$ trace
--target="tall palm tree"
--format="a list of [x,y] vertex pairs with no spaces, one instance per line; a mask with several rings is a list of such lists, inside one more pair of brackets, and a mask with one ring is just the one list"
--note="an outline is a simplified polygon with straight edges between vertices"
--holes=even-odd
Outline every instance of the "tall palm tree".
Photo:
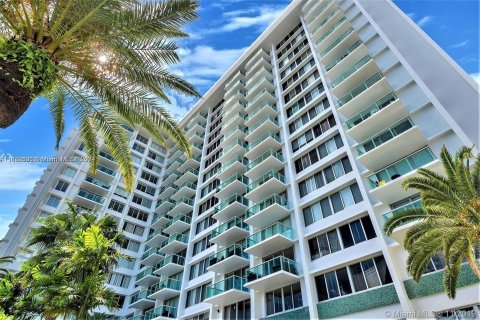
[[460,275],[461,265],[466,260],[475,274],[480,277],[478,254],[480,247],[480,155],[474,156],[472,148],[463,147],[452,157],[444,145],[441,151],[440,157],[446,176],[440,174],[424,168],[418,170],[419,176],[407,179],[403,184],[404,189],[414,188],[421,193],[422,208],[413,208],[400,212],[387,221],[384,227],[385,234],[390,235],[395,228],[403,224],[419,220],[407,232],[404,245],[409,254],[407,261],[407,270],[414,280],[418,282],[424,272],[431,257],[441,251],[446,263],[444,275],[444,287],[449,298],[454,298],[456,293],[456,284]]
[[165,134],[177,143],[181,149],[191,156],[191,147],[184,133],[159,101],[169,101],[165,87],[188,95],[199,96],[194,87],[168,70],[166,66],[179,62],[174,39],[189,36],[181,30],[185,24],[196,19],[197,0],[81,0],[5,0],[0,3],[0,128],[6,128],[18,120],[36,97],[45,96],[50,100],[50,109],[57,138],[56,144],[57,148],[64,129],[65,106],[69,106],[76,118],[81,136],[91,161],[91,170],[96,169],[99,149],[99,132],[110,149],[113,156],[119,164],[126,186],[130,190],[133,184],[133,166],[129,154],[128,141],[119,121],[143,127],[156,139],[165,144]]
[[[13,261],[14,257],[10,256],[6,256],[4,257],[0,257],[0,266],[7,263],[11,263]],[[8,270],[0,267],[0,277],[8,273]]]

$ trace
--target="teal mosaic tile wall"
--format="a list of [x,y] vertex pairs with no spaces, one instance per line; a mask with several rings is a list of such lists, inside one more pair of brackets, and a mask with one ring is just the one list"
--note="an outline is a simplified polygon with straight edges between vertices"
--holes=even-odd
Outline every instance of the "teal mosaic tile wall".
[[269,317],[263,318],[260,320],[303,320],[310,319],[310,316],[308,307],[304,307],[304,308],[293,310],[289,312],[285,312],[278,315],[273,315]]

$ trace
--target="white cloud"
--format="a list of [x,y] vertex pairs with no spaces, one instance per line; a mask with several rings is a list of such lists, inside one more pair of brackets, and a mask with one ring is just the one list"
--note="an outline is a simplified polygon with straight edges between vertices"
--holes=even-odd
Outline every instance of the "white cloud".
[[470,74],[470,75],[479,86],[480,84],[480,73],[474,73]]
[[35,183],[41,176],[45,168],[45,167],[39,164],[35,163],[28,163],[0,162],[0,190],[17,191],[31,191],[35,185]]
[[458,48],[466,46],[469,42],[468,38],[467,40],[465,40],[461,42],[451,45],[450,48]]
[[244,28],[256,27],[263,30],[279,16],[284,9],[284,6],[262,6],[260,7],[233,11],[224,13],[223,16],[227,18],[226,23],[220,28],[213,30],[222,31],[233,31]]
[[407,13],[407,15],[410,19],[414,20],[416,16],[416,14],[414,13]]
[[6,143],[11,142],[11,139],[0,139],[0,143]]
[[423,27],[427,25],[428,23],[432,22],[434,18],[432,16],[426,15],[428,16],[425,16],[417,21],[418,26]]

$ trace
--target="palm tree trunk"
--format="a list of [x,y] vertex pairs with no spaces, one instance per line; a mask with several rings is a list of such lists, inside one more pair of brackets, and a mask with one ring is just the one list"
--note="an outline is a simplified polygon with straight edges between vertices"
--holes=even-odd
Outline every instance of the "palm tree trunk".
[[0,61],[0,128],[6,128],[16,122],[19,118],[29,107],[33,97],[39,92],[33,92],[20,85],[17,81],[21,81],[23,74],[18,68],[16,64]]
[[469,256],[469,259],[468,257],[469,264],[473,271],[477,276],[478,277],[480,278],[480,270],[479,270],[475,260],[476,259]]

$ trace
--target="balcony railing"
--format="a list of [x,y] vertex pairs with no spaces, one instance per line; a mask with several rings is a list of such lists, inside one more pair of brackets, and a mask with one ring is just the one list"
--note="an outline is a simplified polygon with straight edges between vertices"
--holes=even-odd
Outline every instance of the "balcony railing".
[[242,219],[238,217],[234,217],[222,224],[218,227],[212,231],[212,238],[216,237],[220,235],[230,229],[234,227],[238,227],[247,231],[248,231],[248,224],[244,223]]
[[272,92],[267,89],[264,89],[260,91],[255,97],[250,100],[252,101],[248,103],[247,106],[249,105],[253,105],[256,101],[262,94],[267,93],[273,97],[274,99],[275,97],[275,96],[274,92]]
[[248,146],[246,149],[249,151],[253,149],[266,139],[270,137],[277,141],[277,142],[281,143],[281,141],[279,133],[275,133],[272,131],[267,131],[249,145]]
[[228,161],[222,165],[218,173],[221,173],[227,170],[230,166],[236,162],[239,162],[245,165],[249,164],[248,163],[248,161],[245,157],[236,155],[238,156],[235,156]]
[[210,256],[209,261],[209,265],[211,266],[230,257],[235,256],[241,257],[247,259],[248,259],[249,255],[245,252],[244,253],[244,248],[239,244],[234,244]]
[[235,289],[242,291],[249,292],[249,289],[243,287],[247,279],[236,276],[231,276],[216,283],[210,284],[212,285],[207,286],[206,291],[206,297],[207,299],[212,297],[230,290]]
[[273,104],[273,105],[268,102],[266,102],[264,103],[258,107],[253,111],[248,114],[245,119],[247,121],[255,116],[255,115],[266,107],[269,107],[276,111],[278,111],[275,104]]
[[152,220],[151,224],[153,224],[160,219],[164,218],[169,219],[171,219],[171,215],[170,217],[166,212],[164,212],[160,214],[154,214],[154,216]]
[[246,271],[247,275],[247,283],[270,275],[280,271],[285,271],[294,275],[298,275],[298,270],[295,261],[282,256],[279,256],[249,269]]
[[175,255],[168,255],[160,262],[156,265],[156,268],[157,270],[171,263],[183,266],[184,264],[185,266],[185,258],[181,256]]
[[115,171],[107,167],[100,164],[97,165],[97,170],[102,172],[106,174],[111,176],[115,176]]
[[384,77],[382,73],[378,72],[368,79],[360,84],[345,95],[340,99],[338,101],[339,106],[343,106],[344,105],[369,88],[379,81]]
[[136,293],[132,296],[130,304],[132,304],[142,299],[146,299],[151,300],[147,298],[149,295],[153,293],[151,288],[146,288]]
[[364,121],[370,117],[391,104],[392,102],[397,100],[397,96],[392,92],[366,108],[356,115],[351,118],[345,122],[346,126],[350,129],[356,126]]
[[417,200],[404,205],[382,215],[385,222],[392,218],[393,217],[397,214],[404,211],[409,209],[420,208],[422,207],[422,203],[421,199],[419,199]]
[[168,235],[163,232],[164,228],[160,228],[162,229],[158,229],[153,232],[152,233],[148,235],[147,240],[148,241],[159,235],[161,235],[165,237],[168,237]]
[[[314,17],[310,18],[308,22],[306,23],[309,25],[329,7],[334,1],[332,0],[328,2],[319,10],[319,11]],[[308,10],[307,14],[313,7],[313,6]]]
[[175,307],[163,305],[157,307],[152,310],[147,311],[145,315],[146,318],[142,320],[150,320],[159,317],[164,317],[171,318],[173,319],[177,317],[177,308]]
[[160,248],[151,248],[144,252],[141,258],[141,260],[143,260],[155,254],[160,256],[163,257],[165,256],[164,253],[160,252]]
[[262,176],[247,186],[247,192],[250,192],[254,190],[263,184],[273,179],[276,179],[280,181],[286,185],[287,181],[284,175],[280,174],[278,171],[274,170],[270,170]]
[[336,87],[338,85],[358,70],[372,60],[372,58],[368,55],[361,59],[355,64],[343,73],[333,81],[331,83],[332,88]]
[[159,277],[157,276],[152,273],[156,270],[155,269],[154,267],[149,267],[144,270],[136,276],[136,281],[137,281],[147,276],[151,275],[155,277]]
[[356,41],[356,42],[343,52],[334,58],[332,62],[325,67],[327,72],[328,71],[330,70],[334,67],[351,53],[360,46],[363,42],[360,40]]
[[100,187],[106,190],[110,190],[111,186],[110,184],[104,181],[89,175],[88,174],[84,180],[92,184]]
[[419,168],[429,163],[436,158],[428,147],[426,147],[386,167],[367,177],[369,183],[371,188],[374,189],[402,176]]
[[239,194],[234,194],[224,201],[215,207],[215,213],[217,213],[234,203],[237,202],[246,206],[248,206],[249,203],[248,200],[241,195]]
[[110,161],[115,162],[115,159],[108,153],[104,151],[100,151],[99,154],[102,157]]
[[276,235],[282,235],[292,240],[294,236],[293,234],[293,230],[289,227],[279,222],[277,222],[253,234],[246,239],[247,247],[253,246],[263,241]]
[[338,8],[334,10],[325,18],[317,25],[317,27],[310,33],[314,34],[322,27],[336,14],[342,9]]
[[246,219],[251,217],[257,214],[263,210],[275,204],[277,204],[289,210],[290,208],[288,201],[284,197],[280,196],[277,194],[273,194],[262,201],[262,202],[258,203],[251,207],[246,210],[245,217]]
[[153,285],[152,291],[155,292],[165,289],[180,290],[181,284],[180,280],[169,278],[165,278],[167,279],[164,279],[154,286]]
[[279,161],[283,162],[283,155],[280,153],[272,149],[270,149],[264,153],[259,157],[252,161],[247,165],[247,170],[249,170],[255,167],[269,157],[272,156],[279,160]]
[[87,191],[83,189],[80,189],[78,193],[78,196],[89,200],[95,202],[99,204],[103,204],[105,199],[103,197]]
[[165,228],[166,228],[172,225],[178,221],[180,221],[184,222],[188,224],[190,224],[192,219],[190,218],[192,217],[183,214],[179,214],[172,218],[165,226]]
[[220,156],[222,156],[226,154],[235,147],[238,146],[242,146],[240,147],[246,148],[247,147],[247,143],[242,140],[238,139],[236,139],[230,144],[222,151]]
[[184,234],[176,233],[170,236],[161,243],[159,247],[161,248],[175,241],[178,241],[183,243],[186,244],[188,243],[188,236]]
[[189,181],[187,181],[183,183],[180,186],[176,187],[176,189],[177,191],[183,188],[183,187],[187,187],[191,189],[195,190],[197,185],[196,184]]
[[248,183],[248,178],[241,174],[237,173],[235,173],[235,174],[231,176],[224,181],[218,186],[217,190],[219,191],[223,189],[235,181],[239,181],[245,184],[246,186]]
[[247,133],[247,134],[251,134],[253,132],[264,123],[269,120],[275,124],[277,126],[279,125],[278,121],[273,117],[270,115],[265,115],[258,121],[255,124],[251,126],[250,127]]
[[315,43],[317,45],[320,43],[331,34],[342,24],[346,21],[346,17],[343,17],[334,25],[320,37]]
[[248,129],[243,125],[236,125],[236,126],[230,129],[225,135],[223,139],[227,139],[228,138],[232,135],[238,130],[240,130],[242,132],[247,133]]
[[357,154],[360,156],[376,148],[408,130],[414,126],[413,122],[407,117],[401,120],[395,124],[390,127],[385,129],[378,133],[377,133],[372,137],[367,139],[359,144],[356,148]]
[[354,29],[355,28],[351,27],[338,38],[330,45],[318,55],[320,55],[320,57],[323,57],[336,47],[336,46],[346,38],[352,33],[353,33]]

